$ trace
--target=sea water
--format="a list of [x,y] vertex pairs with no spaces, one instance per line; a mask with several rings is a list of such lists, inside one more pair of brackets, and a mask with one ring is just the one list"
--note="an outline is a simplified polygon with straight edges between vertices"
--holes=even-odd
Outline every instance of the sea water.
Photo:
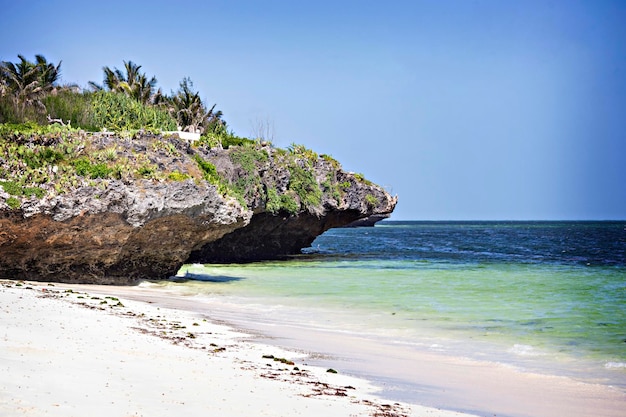
[[184,265],[179,274],[182,279],[164,284],[183,293],[234,306],[256,320],[287,326],[317,328],[388,340],[442,353],[498,362],[524,369],[607,384],[626,390],[626,222],[410,222],[384,221],[371,228],[333,229],[318,237],[304,253],[286,261],[223,265]]

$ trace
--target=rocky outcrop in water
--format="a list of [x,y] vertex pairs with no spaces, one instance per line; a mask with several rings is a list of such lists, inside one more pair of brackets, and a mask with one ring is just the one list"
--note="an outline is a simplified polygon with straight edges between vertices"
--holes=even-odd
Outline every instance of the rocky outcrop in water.
[[256,144],[220,149],[192,145],[175,137],[140,135],[130,139],[84,135],[78,137],[45,138],[15,137],[0,144],[0,278],[107,284],[132,284],[145,279],[163,279],[175,274],[184,262],[216,263],[277,259],[298,253],[324,231],[373,215],[392,213],[397,199],[357,174],[344,172],[336,161],[300,147],[286,151]]

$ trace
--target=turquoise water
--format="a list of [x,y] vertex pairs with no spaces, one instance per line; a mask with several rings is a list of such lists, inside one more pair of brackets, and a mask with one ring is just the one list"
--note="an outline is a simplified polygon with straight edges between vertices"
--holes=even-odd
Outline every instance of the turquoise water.
[[179,273],[193,279],[166,284],[186,293],[243,306],[259,319],[295,325],[304,325],[384,338],[450,354],[507,363],[523,368],[626,387],[626,222],[573,223],[565,222],[500,223],[496,222],[383,222],[373,228],[334,229],[319,237],[305,254],[287,261],[232,265],[186,265]]

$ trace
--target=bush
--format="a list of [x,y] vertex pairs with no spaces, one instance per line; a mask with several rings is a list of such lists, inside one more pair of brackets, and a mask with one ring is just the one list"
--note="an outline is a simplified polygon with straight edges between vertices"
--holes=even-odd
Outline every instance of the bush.
[[48,95],[44,98],[43,102],[46,108],[47,113],[54,119],[61,119],[65,124],[69,121],[72,126],[81,128],[88,131],[95,131],[99,129],[94,125],[92,111],[92,101],[93,93],[89,92],[80,93],[69,90],[62,90],[57,93]]
[[299,206],[297,202],[293,196],[289,194],[285,194],[281,196],[281,208],[290,214],[293,215],[297,214],[299,210]]
[[10,197],[10,198],[6,200],[6,203],[10,208],[14,210],[19,208],[21,205],[21,204],[20,200],[14,197]]
[[223,148],[227,149],[231,146],[241,146],[254,144],[257,143],[253,140],[241,137],[236,136],[230,133],[221,137],[221,141]]
[[178,171],[174,171],[168,174],[168,179],[169,179],[173,181],[183,181],[190,178],[191,177],[187,174],[182,173]]
[[322,198],[322,192],[318,184],[313,175],[312,171],[303,168],[297,165],[289,165],[290,177],[288,188],[294,191],[299,197],[302,204],[305,208],[308,208],[320,205]]
[[377,206],[379,203],[379,199],[374,196],[370,194],[369,194],[365,196],[365,201],[368,207],[372,208]]
[[205,180],[213,184],[219,183],[220,179],[216,169],[215,165],[210,162],[206,161],[199,155],[195,154],[193,157],[196,162],[201,170],[203,171]]
[[34,195],[38,198],[42,198],[45,194],[45,190],[41,188],[37,187],[24,187],[20,184],[14,181],[0,181],[0,185],[4,190],[4,191],[13,196],[23,196],[30,197]]
[[281,208],[281,200],[276,189],[272,188],[267,189],[266,211],[267,211],[273,214],[277,214]]
[[122,93],[106,92],[100,91],[93,94],[93,124],[99,128],[105,128],[112,131],[127,131],[143,129],[158,131],[163,130],[170,131],[176,129],[176,122],[167,111],[154,107],[145,105]]
[[71,162],[74,167],[77,175],[82,176],[88,177],[92,179],[101,178],[107,178],[114,170],[110,168],[104,163],[93,164],[86,158],[81,158]]

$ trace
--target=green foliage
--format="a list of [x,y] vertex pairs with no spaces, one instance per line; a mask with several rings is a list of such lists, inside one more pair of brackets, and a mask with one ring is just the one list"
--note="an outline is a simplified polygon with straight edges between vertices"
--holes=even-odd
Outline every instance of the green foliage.
[[193,144],[199,146],[203,145],[209,148],[216,148],[222,146],[223,148],[223,136],[218,134],[210,133],[205,132],[200,138],[200,139]]
[[290,194],[283,194],[282,196],[281,194],[281,199],[280,203],[281,209],[285,210],[288,214],[294,215],[298,213],[300,207],[295,198]]
[[166,139],[164,140],[154,141],[152,144],[152,148],[156,151],[161,150],[165,152],[167,154],[171,156],[176,156],[180,155],[180,153],[172,143]]
[[355,172],[354,176],[357,181],[366,185],[370,185],[369,186],[373,185],[373,183],[365,178],[363,175],[364,174],[356,173]]
[[24,186],[23,191],[24,196],[29,197],[34,196],[40,199],[41,198],[45,195],[45,191],[41,188],[37,187],[25,187]]
[[64,160],[64,155],[60,152],[50,147],[44,146],[39,146],[32,148],[22,145],[20,145],[17,150],[18,155],[28,167],[34,169],[39,168],[48,164],[53,164]]
[[370,208],[375,207],[379,204],[379,199],[374,196],[370,194],[368,194],[367,196],[366,194],[365,201],[366,203]]
[[272,188],[267,189],[266,211],[267,211],[273,214],[277,214],[281,208],[281,200],[279,195],[276,189]]
[[20,200],[14,197],[11,197],[6,200],[6,204],[12,209],[14,210],[20,208],[21,204]]
[[196,154],[193,157],[196,162],[201,170],[202,170],[204,179],[210,183],[217,186],[219,192],[223,195],[227,195],[231,191],[228,185],[220,176],[216,169],[215,165],[208,161],[205,161],[200,155]]
[[314,162],[319,158],[319,155],[312,150],[308,149],[303,145],[292,143],[288,148],[288,150],[291,154],[308,159],[309,161]]
[[222,136],[221,141],[223,148],[227,149],[232,146],[239,146],[252,145],[256,143],[255,141],[247,138],[239,137],[231,133],[226,135]]
[[306,208],[317,206],[321,204],[322,192],[310,169],[303,168],[296,164],[289,166],[290,178],[288,188],[293,191],[298,195],[303,206]]
[[42,198],[45,194],[45,190],[41,188],[37,187],[25,187],[21,184],[17,182],[13,181],[0,181],[0,185],[4,190],[4,191],[13,196],[19,197],[24,196],[30,198],[32,195],[38,198]]
[[154,177],[156,171],[155,167],[149,164],[147,164],[140,166],[137,170],[137,172],[140,176],[150,178]]
[[199,155],[195,154],[193,157],[199,167],[203,172],[205,179],[211,183],[215,184],[219,182],[220,178],[217,172],[215,165],[210,162],[206,161]]
[[162,130],[175,130],[176,126],[175,120],[170,116],[168,112],[157,107],[145,105],[124,94],[109,92],[99,91],[93,94],[93,124],[99,128],[105,128],[112,131],[129,131],[141,129],[153,130],[157,131]]
[[69,122],[71,126],[78,127],[88,131],[95,131],[99,129],[94,125],[92,114],[92,102],[93,92],[80,92],[64,89],[55,94],[48,95],[42,100],[48,113],[52,119],[61,119],[65,123]]
[[71,162],[74,167],[77,175],[92,178],[90,179],[102,178],[106,178],[113,173],[113,169],[108,167],[106,163],[93,163],[87,158],[84,157]]
[[8,123],[0,124],[0,137],[9,141],[22,141],[27,138],[36,139],[41,136],[54,136],[62,138],[69,137],[69,134],[74,131],[74,130],[66,126],[62,126],[57,124],[49,125],[41,125],[35,122],[29,121],[30,122],[18,123]]
[[183,181],[190,178],[191,177],[187,174],[184,174],[178,171],[174,171],[168,174],[168,179],[169,179],[173,181]]
[[1,183],[0,181],[0,185],[4,190],[4,191],[11,195],[15,195],[19,196],[23,194],[22,191],[22,186],[17,183],[13,181],[2,181]]
[[327,162],[336,170],[341,169],[341,164],[336,159],[329,155],[323,154],[319,156],[323,159],[323,160]]
[[268,161],[268,155],[266,151],[252,146],[243,146],[230,153],[230,158],[232,162],[239,165],[246,173],[251,174],[257,171],[257,163],[262,163]]
[[327,174],[326,180],[321,184],[324,189],[324,191],[328,193],[334,198],[337,203],[341,203],[342,194],[342,190],[341,192],[340,186],[336,181],[335,175],[332,171]]

